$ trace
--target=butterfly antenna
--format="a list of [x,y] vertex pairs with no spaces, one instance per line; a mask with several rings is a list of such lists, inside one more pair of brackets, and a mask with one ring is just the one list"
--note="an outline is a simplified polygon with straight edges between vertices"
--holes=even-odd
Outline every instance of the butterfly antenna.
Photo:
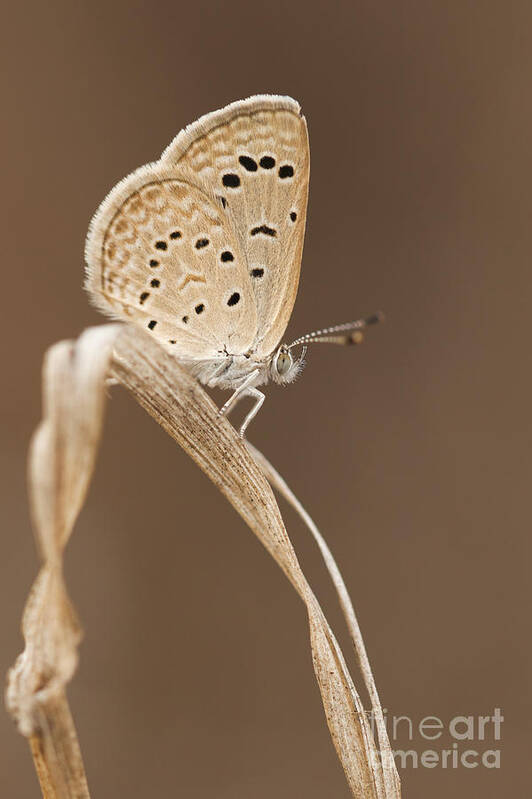
[[352,322],[334,326],[306,334],[302,336],[290,344],[288,350],[300,344],[305,345],[316,342],[337,344],[340,345],[354,345],[362,343],[364,336],[363,331],[369,326],[375,324],[384,320],[384,316],[381,311],[367,317],[356,320]]

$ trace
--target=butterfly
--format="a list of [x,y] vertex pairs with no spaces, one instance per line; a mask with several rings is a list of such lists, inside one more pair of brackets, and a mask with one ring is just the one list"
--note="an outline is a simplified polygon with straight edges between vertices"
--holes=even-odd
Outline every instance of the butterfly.
[[[301,370],[309,342],[360,343],[364,327],[378,320],[379,315],[309,333],[288,344],[280,343],[292,311],[298,287],[304,238],[309,181],[309,146],[306,122],[298,103],[288,96],[256,95],[205,115],[179,133],[157,161],[140,168],[121,181],[107,196],[91,221],[86,246],[86,287],[94,304],[107,315],[142,326],[194,376],[207,386],[234,390],[220,412],[227,414],[242,397],[252,397],[255,401],[240,429],[241,437],[263,403],[264,395],[257,387],[271,380],[280,384],[292,382]],[[300,344],[303,350],[296,360],[291,350]]]

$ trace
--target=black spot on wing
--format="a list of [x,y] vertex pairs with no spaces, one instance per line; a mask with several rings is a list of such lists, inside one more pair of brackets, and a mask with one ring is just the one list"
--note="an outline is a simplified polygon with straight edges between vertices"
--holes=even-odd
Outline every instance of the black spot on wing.
[[236,188],[240,186],[240,179],[238,175],[234,173],[225,173],[222,178],[222,182],[225,187],[232,188]]
[[241,165],[249,172],[256,172],[258,168],[256,161],[252,158],[248,156],[240,156],[238,160]]
[[250,234],[251,236],[255,236],[261,234],[272,237],[276,237],[277,233],[275,229],[270,227],[266,225],[263,225],[252,228]]
[[282,165],[279,169],[278,173],[280,178],[283,179],[289,178],[293,176],[294,174],[294,168],[290,165]]
[[228,307],[229,306],[233,306],[235,305],[239,302],[240,298],[240,294],[238,292],[234,292],[230,297],[227,302]]
[[272,169],[275,165],[275,160],[273,157],[269,156],[263,156],[260,160],[260,166],[265,169]]

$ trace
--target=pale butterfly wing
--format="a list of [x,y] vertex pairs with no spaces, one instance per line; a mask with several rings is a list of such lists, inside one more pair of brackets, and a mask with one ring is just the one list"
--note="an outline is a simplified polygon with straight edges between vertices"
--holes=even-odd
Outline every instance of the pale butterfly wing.
[[171,351],[183,358],[205,360],[223,356],[225,345],[241,353],[249,349],[255,337],[257,315],[246,262],[237,238],[225,221],[222,206],[216,203],[197,187],[186,183],[176,171],[167,169],[160,162],[138,170],[120,183],[105,200],[94,218],[87,243],[88,289],[100,309],[114,316],[136,322],[150,331]]
[[93,219],[86,246],[87,287],[96,305],[106,313],[142,324],[179,357],[202,360],[219,357],[226,349],[233,354],[254,350],[259,358],[270,354],[280,339],[289,320],[297,291],[305,225],[309,172],[309,156],[306,126],[297,103],[289,97],[265,96],[250,97],[200,119],[180,133],[164,153],[160,161],[137,170],[112,190]]
[[223,199],[227,216],[237,234],[246,257],[257,304],[257,329],[253,348],[259,357],[269,355],[281,339],[289,320],[297,292],[305,229],[310,163],[307,128],[298,103],[289,97],[262,95],[234,103],[219,111],[206,115],[180,133],[163,154],[162,159],[166,164],[177,167],[187,180],[199,186],[209,195]]

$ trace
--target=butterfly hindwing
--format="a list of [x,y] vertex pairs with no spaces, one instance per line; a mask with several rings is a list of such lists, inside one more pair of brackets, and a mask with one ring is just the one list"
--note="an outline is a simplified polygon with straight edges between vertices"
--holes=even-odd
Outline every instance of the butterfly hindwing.
[[237,351],[246,351],[254,339],[256,328],[256,311],[246,263],[237,238],[223,218],[223,209],[196,186],[192,186],[159,165],[139,170],[121,183],[109,196],[95,219],[88,246],[89,289],[102,309],[142,325],[177,355],[194,359],[216,358],[228,344]]

